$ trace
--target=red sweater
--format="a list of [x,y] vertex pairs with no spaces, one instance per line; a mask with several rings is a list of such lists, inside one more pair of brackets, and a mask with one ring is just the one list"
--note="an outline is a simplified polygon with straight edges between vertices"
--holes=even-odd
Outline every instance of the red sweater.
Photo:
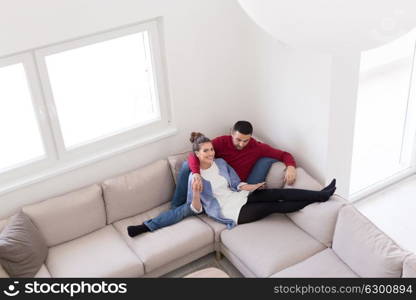
[[[295,160],[291,154],[275,148],[251,138],[248,144],[241,150],[237,150],[233,144],[231,136],[221,136],[212,140],[216,158],[223,158],[228,164],[232,166],[242,181],[246,181],[252,168],[258,159],[264,157],[268,157],[276,159],[285,163],[286,166],[296,166]],[[193,152],[188,157],[188,162],[192,173],[200,173],[200,169],[199,160]]]

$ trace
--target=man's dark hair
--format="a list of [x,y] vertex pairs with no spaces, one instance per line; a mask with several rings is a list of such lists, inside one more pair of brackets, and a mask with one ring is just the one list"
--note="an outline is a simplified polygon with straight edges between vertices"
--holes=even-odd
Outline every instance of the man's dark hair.
[[247,135],[252,135],[253,131],[253,128],[250,122],[246,121],[239,121],[235,123],[233,127],[233,132],[237,131],[242,134]]

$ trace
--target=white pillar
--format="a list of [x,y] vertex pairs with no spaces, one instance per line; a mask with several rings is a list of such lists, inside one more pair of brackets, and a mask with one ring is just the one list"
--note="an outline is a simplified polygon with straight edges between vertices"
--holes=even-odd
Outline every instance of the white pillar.
[[337,189],[336,193],[348,199],[350,184],[350,177],[354,136],[354,127],[359,78],[360,60],[360,53],[355,53],[346,55],[338,55],[333,57],[330,93],[330,107],[328,141],[328,149],[326,179],[327,183],[333,178],[337,178]]

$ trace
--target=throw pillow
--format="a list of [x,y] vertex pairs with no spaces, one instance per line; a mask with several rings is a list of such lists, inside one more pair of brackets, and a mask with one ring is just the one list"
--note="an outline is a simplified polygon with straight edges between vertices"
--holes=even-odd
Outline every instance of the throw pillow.
[[13,216],[0,234],[0,263],[9,275],[11,277],[34,277],[41,267],[47,257],[48,249],[44,238],[36,227],[27,215],[21,211]]

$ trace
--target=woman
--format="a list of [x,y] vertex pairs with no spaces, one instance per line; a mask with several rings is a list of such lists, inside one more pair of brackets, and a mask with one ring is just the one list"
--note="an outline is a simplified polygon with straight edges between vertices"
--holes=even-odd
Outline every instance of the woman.
[[249,184],[242,182],[234,170],[222,159],[214,159],[215,153],[210,139],[199,133],[192,132],[191,136],[192,148],[199,160],[203,185],[202,192],[192,188],[192,175],[189,176],[187,201],[184,205],[163,213],[157,217],[149,220],[140,225],[128,227],[128,232],[131,237],[147,231],[153,231],[159,228],[176,223],[176,218],[182,219],[190,215],[200,213],[204,210],[208,216],[219,222],[226,224],[229,229],[237,225],[255,221],[274,213],[287,213],[299,210],[312,203],[327,201],[335,191],[335,179],[326,187],[320,191],[314,191],[298,189],[264,189],[265,182],[254,184]]

